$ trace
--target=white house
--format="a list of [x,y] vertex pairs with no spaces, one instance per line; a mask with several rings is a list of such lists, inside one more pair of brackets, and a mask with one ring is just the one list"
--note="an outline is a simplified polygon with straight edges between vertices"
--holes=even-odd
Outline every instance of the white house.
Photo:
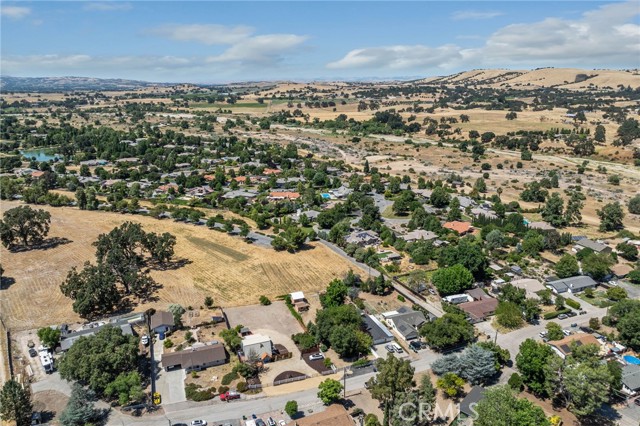
[[273,351],[273,345],[270,337],[259,334],[254,334],[246,336],[242,340],[242,350],[246,358],[257,357],[261,357],[265,353],[272,357]]

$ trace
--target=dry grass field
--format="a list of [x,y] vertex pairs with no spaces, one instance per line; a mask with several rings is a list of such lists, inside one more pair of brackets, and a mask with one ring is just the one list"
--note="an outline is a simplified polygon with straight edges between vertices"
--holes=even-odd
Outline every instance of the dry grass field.
[[[169,232],[177,236],[176,257],[188,259],[192,262],[179,269],[152,272],[152,276],[163,287],[157,292],[158,302],[138,305],[135,310],[143,310],[151,306],[162,308],[171,303],[178,303],[184,306],[200,306],[205,296],[212,295],[217,305],[228,306],[255,304],[261,294],[271,297],[299,290],[311,293],[323,289],[334,278],[342,276],[353,266],[323,246],[314,244],[311,249],[292,254],[247,244],[238,237],[234,237],[202,227],[157,220],[148,217],[123,215],[115,213],[83,211],[72,208],[53,208],[44,206],[52,215],[50,237],[66,237],[72,242],[46,250],[37,250],[15,253],[2,249],[1,255],[5,276],[15,279],[15,283],[0,291],[0,311],[8,327],[13,330],[23,330],[56,323],[81,321],[71,309],[71,300],[63,296],[59,288],[69,269],[95,259],[93,244],[99,234],[106,232],[128,220],[141,223],[146,231]],[[2,212],[20,204],[4,201],[1,206]]]

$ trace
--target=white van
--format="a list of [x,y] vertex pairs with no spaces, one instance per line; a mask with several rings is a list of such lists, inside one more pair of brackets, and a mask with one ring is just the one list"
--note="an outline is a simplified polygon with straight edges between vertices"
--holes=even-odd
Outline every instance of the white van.
[[403,349],[402,348],[398,343],[394,342],[390,344],[391,345],[397,353],[403,353]]

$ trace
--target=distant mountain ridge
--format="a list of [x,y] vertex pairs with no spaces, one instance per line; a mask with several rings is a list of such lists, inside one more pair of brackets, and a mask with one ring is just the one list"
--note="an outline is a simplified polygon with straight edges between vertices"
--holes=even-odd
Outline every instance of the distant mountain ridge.
[[79,90],[100,90],[104,91],[111,90],[117,91],[122,90],[131,90],[150,87],[164,87],[173,85],[176,83],[154,83],[136,80],[118,79],[106,79],[86,77],[22,77],[2,76],[0,79],[0,90],[5,92],[12,91],[16,91],[23,92],[27,91],[42,92],[55,92]]

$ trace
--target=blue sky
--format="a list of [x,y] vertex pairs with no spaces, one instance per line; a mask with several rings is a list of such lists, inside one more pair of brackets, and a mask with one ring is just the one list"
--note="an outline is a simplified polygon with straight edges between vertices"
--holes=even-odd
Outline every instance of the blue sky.
[[26,76],[81,76],[179,82],[221,82],[255,80],[392,78],[440,75],[476,68],[507,68],[516,69],[544,67],[617,68],[640,68],[640,2],[536,1],[365,2],[293,1],[285,2],[141,1],[83,2],[3,1],[1,7],[1,71],[3,75]]

